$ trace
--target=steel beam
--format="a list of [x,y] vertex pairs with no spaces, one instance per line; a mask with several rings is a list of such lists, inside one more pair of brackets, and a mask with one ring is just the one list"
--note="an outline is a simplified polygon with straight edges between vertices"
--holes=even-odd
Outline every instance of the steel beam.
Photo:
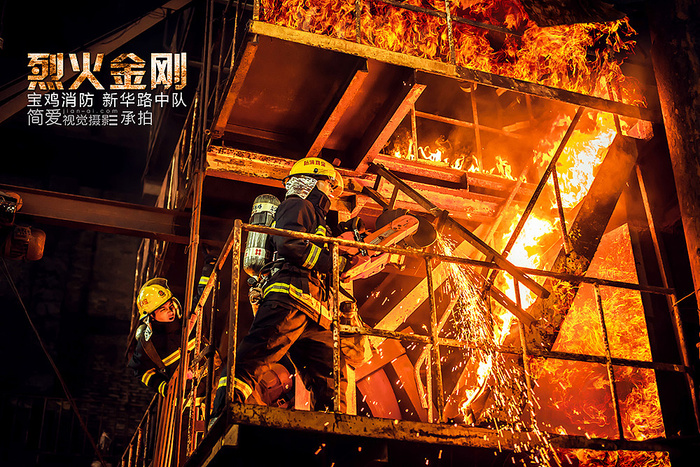
[[[149,238],[181,244],[189,244],[189,232],[190,214],[186,212],[95,198],[7,185],[0,185],[0,190],[18,193],[24,203],[18,215],[30,217],[38,221],[72,227],[118,234]],[[207,243],[222,243],[232,225],[232,221],[214,218],[205,218],[203,222]]]
[[392,100],[378,113],[369,127],[370,129],[365,135],[350,158],[350,162],[358,161],[356,172],[365,172],[369,164],[384,146],[425,89],[427,85],[418,83],[414,71],[406,69],[407,76],[402,87],[396,90]]
[[[294,160],[210,145],[207,156],[207,175],[255,184],[281,188],[283,179],[292,167]],[[502,201],[500,197],[471,192],[465,188],[446,188],[425,183],[409,182],[410,186],[427,198],[431,199],[441,208],[460,213],[460,218],[476,222],[490,222]],[[346,189],[344,196],[355,196],[359,198],[356,204],[364,206],[371,198],[362,193],[365,187],[372,187],[377,177],[372,174],[361,174],[340,168],[339,171],[346,180]],[[489,186],[495,189],[504,188],[515,182],[499,180],[492,176],[476,177],[475,184]],[[426,169],[433,175],[441,175],[442,179],[456,180],[455,169],[432,167],[425,165]],[[412,210],[421,210],[420,206],[402,194],[397,201],[397,207]],[[381,195],[388,199],[392,193],[383,185],[379,190]],[[527,186],[518,192],[527,197],[531,192]],[[416,164],[411,170],[418,172],[420,164]]]
[[[660,282],[667,287],[673,287],[673,279],[663,239],[660,234],[654,207],[664,205],[659,203],[653,203],[658,194],[646,188],[653,172],[658,170],[658,164],[636,166],[636,177],[631,178],[626,193],[626,207],[632,247],[639,283],[643,285]],[[694,364],[691,357],[676,294],[674,293],[662,297],[643,294],[641,298],[643,303],[651,354],[654,361],[682,362],[685,367],[693,368]],[[697,434],[700,420],[694,373],[691,369],[683,377],[665,372],[656,372],[656,379],[661,407],[666,433]],[[687,409],[692,406],[693,412]]]
[[352,74],[349,79],[342,87],[338,94],[334,96],[329,114],[323,118],[321,126],[315,131],[314,138],[306,154],[306,157],[314,157],[318,155],[333,131],[347,110],[354,100],[368,75],[368,68],[366,60],[361,60],[359,66]]

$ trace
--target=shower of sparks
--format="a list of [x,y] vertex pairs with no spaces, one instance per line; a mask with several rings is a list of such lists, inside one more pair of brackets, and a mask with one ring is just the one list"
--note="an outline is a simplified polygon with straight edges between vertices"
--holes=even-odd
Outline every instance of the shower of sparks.
[[[478,397],[489,391],[493,404],[480,415],[480,420],[500,432],[527,433],[528,442],[515,443],[514,452],[529,454],[529,461],[546,466],[560,465],[546,434],[538,428],[531,404],[534,396],[526,386],[523,369],[515,365],[508,365],[503,356],[497,350],[510,330],[513,318],[511,314],[501,309],[491,309],[482,296],[480,286],[482,281],[472,267],[462,264],[450,263],[448,267],[447,294],[452,297],[455,304],[452,310],[447,310],[454,325],[451,338],[471,343],[468,366],[474,371],[469,371],[470,381],[464,383],[470,386],[460,393],[460,412],[468,421],[473,413],[470,407]],[[439,254],[452,255],[455,245],[448,239],[438,235],[436,250]]]

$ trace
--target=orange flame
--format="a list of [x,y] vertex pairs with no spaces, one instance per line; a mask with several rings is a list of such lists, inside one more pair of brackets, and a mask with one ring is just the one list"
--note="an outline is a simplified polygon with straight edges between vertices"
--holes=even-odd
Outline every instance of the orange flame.
[[[522,35],[506,35],[500,45],[494,45],[485,30],[453,21],[454,51],[457,65],[545,85],[607,98],[607,83],[621,83],[619,101],[644,105],[635,81],[623,76],[617,56],[632,53],[635,43],[631,38],[635,33],[626,19],[608,23],[586,24],[538,28],[515,0],[457,0],[450,5],[452,15],[518,30]],[[549,360],[533,364],[538,393],[552,401],[537,412],[538,419],[548,421],[551,431],[615,437],[607,372],[603,365]],[[362,0],[360,12],[360,43],[425,58],[446,62],[450,60],[449,40],[445,19],[397,8],[378,1]],[[587,193],[615,133],[611,115],[599,113],[595,117],[595,130],[575,132],[561,156],[557,168],[564,208],[568,210],[577,205]],[[356,42],[355,0],[262,0],[262,20],[275,24]],[[615,369],[615,377],[628,388],[619,398],[625,437],[638,440],[664,435],[653,371],[621,367]],[[606,320],[614,356],[650,360],[644,318],[638,293],[602,289],[604,308],[609,311]],[[590,303],[590,292],[582,288],[559,334],[557,350],[602,355],[601,327],[595,306]],[[548,211],[531,214],[508,259],[521,267],[547,267],[543,245],[554,241],[551,237],[558,233],[558,219],[548,220]],[[472,154],[449,154],[438,143],[436,151],[427,146],[415,148],[410,138],[404,145],[407,149],[392,151],[394,157],[426,161],[472,172],[485,172],[481,162]],[[473,399],[489,372],[499,371],[491,355],[484,353],[474,373],[477,381],[465,395],[465,406]],[[571,119],[562,118],[556,127],[559,133],[548,136],[534,156],[545,165]],[[619,261],[595,272],[593,262],[589,273],[614,278],[627,274],[623,280],[635,280],[633,263]],[[493,345],[502,342],[510,327],[511,314],[496,308],[496,334],[483,338]],[[406,0],[406,4],[424,7],[429,4],[437,11],[445,11],[445,3],[437,0]],[[510,167],[503,157],[489,173],[513,179]],[[615,259],[629,249],[629,238],[612,240]],[[496,284],[515,300],[513,279],[501,274],[505,278]],[[651,453],[652,460],[644,465],[668,465],[668,459],[657,453]],[[521,298],[524,309],[535,301],[534,295],[521,291]],[[503,244],[510,237],[519,216],[514,216],[513,223],[502,238]],[[624,466],[622,452],[595,455],[616,456],[616,461]],[[582,460],[588,454],[570,451]]]
[[[619,83],[622,94],[621,99],[625,103],[643,104],[636,81],[623,76],[617,56],[633,53],[635,42],[629,38],[636,33],[625,19],[607,23],[581,24],[539,28],[529,19],[519,3],[514,0],[481,1],[461,0],[451,6],[451,15],[507,28],[523,35],[505,35],[501,45],[496,47],[490,40],[486,30],[458,22],[453,22],[454,51],[457,65],[550,86],[605,97],[607,86],[593,86],[598,84]],[[362,0],[360,16],[361,43],[424,58],[446,62],[450,56],[448,32],[445,19],[423,13],[398,8],[379,1]],[[354,0],[262,0],[262,20],[283,26],[356,42],[357,34]],[[406,4],[426,8],[426,3],[436,11],[445,12],[445,3],[440,1],[406,0]]]

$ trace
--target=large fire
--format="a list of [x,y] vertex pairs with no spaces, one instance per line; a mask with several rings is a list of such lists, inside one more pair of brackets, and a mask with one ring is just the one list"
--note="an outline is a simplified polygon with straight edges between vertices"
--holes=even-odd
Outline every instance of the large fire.
[[[450,14],[510,29],[515,34],[501,34],[498,39],[484,29],[452,21],[456,65],[609,99],[612,82],[618,99],[629,104],[643,104],[634,81],[621,75],[620,57],[634,50],[633,31],[626,19],[604,24],[584,24],[538,28],[515,0],[460,0],[450,2]],[[493,349],[504,341],[513,328],[514,316],[497,306],[490,311],[480,296],[481,279],[469,268],[453,265],[449,288],[459,298],[452,312],[459,339],[475,341],[485,350],[474,351],[467,366],[471,372],[459,395],[459,406],[464,415],[489,383],[500,411],[515,421],[516,429],[525,429],[525,419],[535,420],[530,429],[559,433],[615,438],[617,434],[607,373],[605,365],[549,359],[533,361],[530,370],[535,385],[534,394],[538,399],[529,409],[510,401],[503,389],[522,375],[510,372]],[[452,60],[445,18],[395,7],[378,0],[358,1],[360,14],[359,39],[355,0],[261,0],[261,19],[267,22],[443,62]],[[612,115],[599,112],[585,115],[586,123],[572,135],[556,167],[564,211],[569,216],[585,196],[616,133]],[[627,439],[640,440],[664,435],[654,374],[651,370],[615,366],[623,433]],[[612,356],[632,359],[651,360],[640,294],[627,290],[602,288],[602,295]],[[554,195],[542,197],[507,257],[517,266],[548,269],[562,242]],[[600,320],[591,287],[581,287],[557,338],[554,350],[603,356]],[[429,145],[415,147],[415,139],[405,133],[389,155],[474,172],[488,172],[514,180],[508,157],[499,157],[493,167],[486,169],[474,154],[454,153],[444,136]],[[635,283],[636,274],[626,225],[606,235],[587,274]],[[571,116],[561,116],[533,153],[533,167],[542,171],[571,121]],[[668,465],[668,458],[662,453],[645,454],[616,452],[614,465]],[[535,296],[521,286],[518,298],[512,277],[500,273],[495,285],[525,309],[535,301]],[[522,213],[514,209],[501,214],[509,223],[494,240],[496,250],[504,248]],[[560,457],[577,456],[581,465],[609,465],[611,453],[560,452]],[[445,12],[445,2],[434,0],[407,0],[404,4]],[[542,463],[554,464],[546,439],[543,435],[537,456]],[[447,254],[454,246],[442,238],[437,245]],[[515,390],[511,384],[509,391],[527,393],[521,384]]]
[[[514,32],[497,39],[487,30],[455,21],[453,25],[456,65],[569,90],[606,97],[605,86],[591,87],[591,83],[616,83],[620,88],[623,102],[642,103],[634,82],[621,73],[619,56],[631,53],[635,44],[630,38],[635,32],[625,19],[609,23],[581,24],[542,28],[536,26],[528,17],[518,2],[513,0],[480,1],[461,0],[450,2],[450,11],[453,16],[506,28]],[[361,0],[360,43],[438,61],[450,61],[448,32],[445,19],[424,13],[403,9],[375,0]],[[357,41],[355,0],[261,0],[263,21],[314,33],[327,35],[350,41]],[[434,0],[406,0],[403,4],[431,9],[436,12],[445,13],[445,2]]]
[[[534,403],[535,428],[555,433],[607,438],[617,438],[617,432],[607,371],[604,365],[551,359],[532,361],[530,371],[535,385],[533,393],[541,403]],[[641,440],[664,435],[655,376],[652,370],[627,367],[614,367],[623,432],[626,439]],[[576,131],[557,168],[565,167],[568,177],[559,177],[566,212],[577,205],[587,193],[614,133],[611,119],[599,114],[592,132]],[[603,287],[601,293],[612,357],[651,361],[651,356],[640,292]],[[451,283],[469,306],[456,306],[453,313],[469,332],[459,338],[501,345],[511,329],[512,315],[498,306],[493,308],[494,316],[491,320],[484,318],[488,312],[483,304],[474,305],[478,293],[473,290],[480,281],[465,266],[454,266]],[[605,355],[599,314],[592,285],[584,285],[580,289],[559,333],[553,350],[592,355]],[[517,266],[547,269],[553,259],[543,254],[561,242],[557,216],[545,215],[552,210],[546,199],[539,203],[540,209],[531,214],[507,258]],[[587,272],[591,276],[636,283],[637,279],[629,232],[626,224],[605,235]],[[508,381],[523,376],[501,364],[493,352],[474,352],[470,366],[472,374],[461,393],[463,414],[469,413],[471,404],[483,391],[487,381],[494,393],[514,391]],[[619,453],[615,458],[619,465],[669,465],[667,456],[656,453],[647,455]],[[606,464],[609,455],[579,451],[565,453],[579,459],[581,465]],[[501,402],[498,409],[518,419],[527,419],[527,413],[516,403]],[[515,302],[516,296],[513,279],[502,273],[496,283]],[[512,224],[503,234],[496,246],[501,249],[511,236],[521,213],[511,212]],[[521,286],[520,299],[525,309],[535,301],[535,295]],[[546,164],[553,150],[534,154]],[[549,452],[540,445],[540,457]],[[442,250],[449,254],[449,245],[441,245]],[[555,146],[548,141],[541,149]],[[508,400],[506,396],[494,400]],[[554,134],[562,133],[555,128]]]

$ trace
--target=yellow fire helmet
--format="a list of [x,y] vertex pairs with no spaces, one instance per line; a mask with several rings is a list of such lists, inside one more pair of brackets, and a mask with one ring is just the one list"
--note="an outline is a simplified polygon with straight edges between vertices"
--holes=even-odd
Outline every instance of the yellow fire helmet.
[[[143,319],[160,307],[174,296],[168,287],[166,278],[155,278],[146,282],[139,291],[136,302],[139,313],[139,319]],[[178,318],[180,308],[178,305]]]
[[343,192],[344,186],[343,178],[332,164],[320,158],[306,157],[294,163],[285,181],[290,177],[297,175],[306,175],[314,177],[327,177],[331,184],[333,192],[333,196],[337,197]]

